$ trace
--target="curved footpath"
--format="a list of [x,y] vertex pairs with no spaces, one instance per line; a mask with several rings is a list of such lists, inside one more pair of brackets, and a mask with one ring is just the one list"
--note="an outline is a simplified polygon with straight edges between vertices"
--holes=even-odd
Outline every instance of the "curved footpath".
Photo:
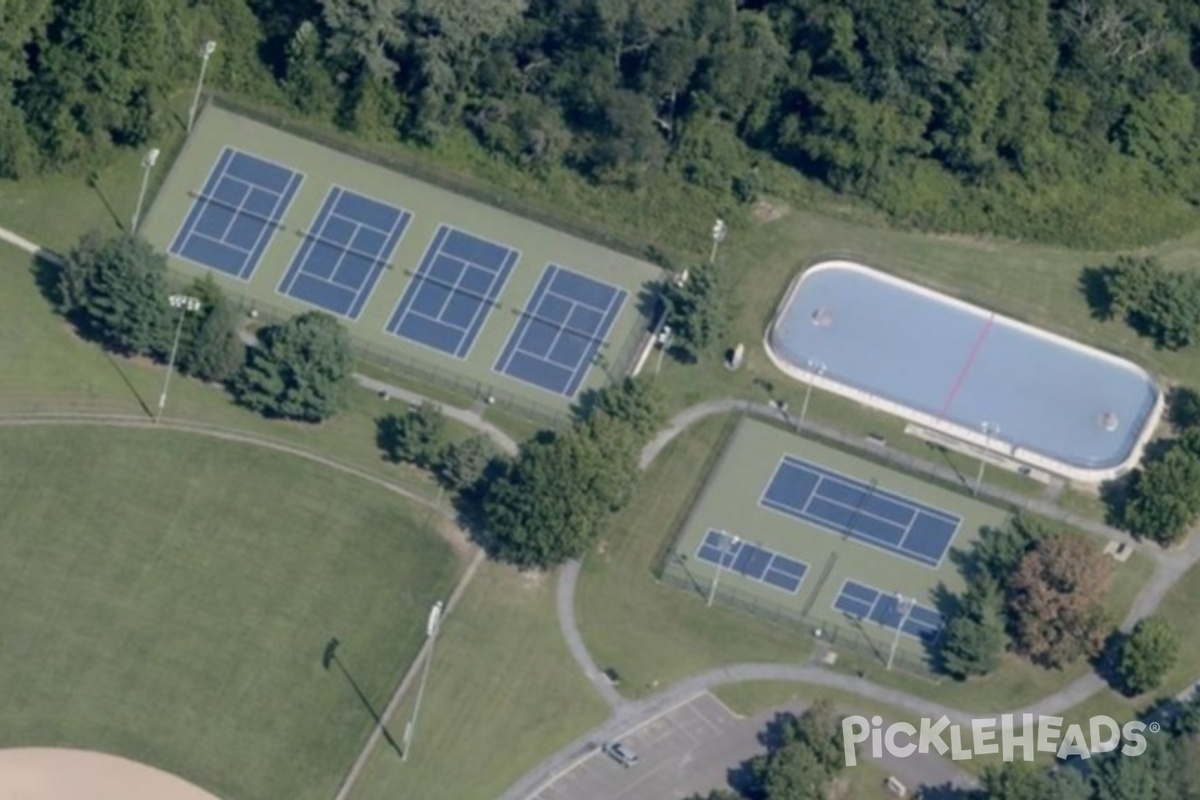
[[[749,681],[791,681],[848,692],[924,717],[947,717],[954,723],[969,724],[974,715],[927,699],[829,669],[814,661],[806,664],[735,664],[696,674],[643,701],[630,701],[620,696],[591,658],[575,620],[574,595],[580,569],[579,561],[561,568],[557,595],[560,626],[573,658],[612,710],[609,719],[549,757],[510,787],[498,800],[527,800],[577,762],[593,753],[604,741],[618,737],[702,693],[719,686]],[[1155,609],[1175,583],[1200,560],[1200,536],[1192,535],[1185,546],[1168,552],[1104,524],[1066,512],[1054,504],[986,485],[981,495],[1030,510],[1041,515],[1134,548],[1154,561],[1154,573],[1133,602],[1120,628],[1127,630]],[[708,417],[737,411],[767,417],[779,417],[779,410],[768,405],[727,398],[697,405],[680,412],[644,449],[638,465],[645,470],[671,441],[692,425]],[[1056,715],[1071,709],[1108,685],[1099,675],[1091,672],[1054,693],[1010,713]],[[951,468],[885,450],[875,454],[901,463],[907,470],[954,482],[961,479]],[[805,427],[819,432],[821,436],[860,449],[861,443],[855,438],[826,425],[806,422]],[[978,781],[938,756],[939,777],[948,768],[959,786],[975,786]],[[1178,694],[1180,698],[1189,697],[1200,685],[1199,681]]]

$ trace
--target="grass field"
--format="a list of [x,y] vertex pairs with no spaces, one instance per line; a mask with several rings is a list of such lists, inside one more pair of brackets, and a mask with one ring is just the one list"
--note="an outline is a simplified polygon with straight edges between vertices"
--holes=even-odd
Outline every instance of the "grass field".
[[[605,719],[607,711],[570,656],[560,632],[555,612],[555,575],[521,574],[500,565],[484,564],[452,616],[447,617],[436,651],[409,760],[402,764],[393,750],[377,747],[350,800],[393,800],[398,797],[426,800],[493,800],[518,778],[556,750]],[[388,723],[391,731],[399,737],[411,715],[415,688]]]
[[[854,457],[763,422],[747,419],[739,425],[681,535],[669,564],[697,586],[708,587],[717,568],[695,556],[708,530],[721,530],[808,564],[808,570],[797,592],[793,595],[732,570],[722,571],[719,595],[731,595],[741,603],[760,605],[768,612],[776,611],[811,626],[822,627],[833,646],[844,637],[857,641],[870,640],[879,652],[887,652],[893,632],[870,622],[854,624],[832,608],[844,580],[854,580],[888,593],[900,591],[933,611],[939,610],[936,591],[958,592],[963,586],[952,554],[945,555],[937,569],[875,548],[759,506],[758,502],[785,453],[864,482],[877,482],[879,492],[888,492],[958,516],[962,522],[952,543],[952,551],[965,552],[983,527],[1002,527],[1008,514],[991,506]],[[919,640],[901,636],[901,649],[920,661],[925,649]]]
[[[298,171],[305,176],[253,275],[244,281],[173,256],[172,266],[186,275],[212,274],[225,289],[254,303],[259,309],[280,314],[307,310],[310,306],[276,291],[289,264],[331,186],[342,186],[413,213],[388,268],[383,271],[358,320],[342,319],[357,340],[378,353],[460,381],[466,392],[509,396],[533,406],[566,411],[570,399],[493,371],[493,366],[546,264],[560,264],[627,291],[629,295],[607,338],[602,368],[592,368],[582,387],[596,387],[607,383],[608,364],[625,364],[646,324],[647,287],[660,273],[653,266],[377,166],[208,105],[156,197],[142,227],[143,234],[160,249],[167,250],[223,147],[231,146]],[[439,225],[445,223],[516,250],[520,256],[470,351],[458,359],[386,332],[386,325]]]
[[[0,429],[0,640],[0,673],[7,699],[0,746],[69,746],[113,752],[172,771],[222,796],[242,800],[330,797],[373,724],[369,707],[381,708],[422,642],[427,606],[449,592],[459,567],[452,549],[434,533],[429,511],[417,511],[377,486],[301,460],[256,448],[163,431],[133,431],[71,426]],[[323,670],[322,653],[331,636],[340,640],[338,666]]]

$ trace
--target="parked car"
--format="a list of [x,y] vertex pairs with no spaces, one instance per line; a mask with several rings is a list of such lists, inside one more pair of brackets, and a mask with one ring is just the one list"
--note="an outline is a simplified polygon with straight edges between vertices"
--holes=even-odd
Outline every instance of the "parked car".
[[603,747],[604,752],[616,761],[626,768],[631,767],[637,764],[639,760],[638,754],[622,742],[607,742]]

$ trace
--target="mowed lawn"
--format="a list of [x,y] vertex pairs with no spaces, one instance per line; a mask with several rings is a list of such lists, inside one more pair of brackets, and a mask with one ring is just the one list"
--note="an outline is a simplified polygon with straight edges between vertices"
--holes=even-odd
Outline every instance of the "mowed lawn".
[[[381,709],[421,645],[428,607],[451,591],[460,561],[435,532],[430,511],[415,508],[384,488],[301,459],[188,434],[71,426],[0,427],[0,680],[6,699],[0,746],[66,746],[111,752],[167,769],[228,800],[329,799],[371,730],[371,709]],[[324,669],[322,654],[333,636],[340,641],[337,662]]]
[[[403,763],[395,751],[383,745],[377,748],[348,800],[493,800],[526,772],[559,749],[606,719],[607,709],[571,657],[560,631],[555,609],[556,574],[520,573],[507,566],[485,563],[452,614],[446,618],[438,641],[408,761]],[[415,686],[387,724],[390,732],[399,740],[412,713],[417,691]]]

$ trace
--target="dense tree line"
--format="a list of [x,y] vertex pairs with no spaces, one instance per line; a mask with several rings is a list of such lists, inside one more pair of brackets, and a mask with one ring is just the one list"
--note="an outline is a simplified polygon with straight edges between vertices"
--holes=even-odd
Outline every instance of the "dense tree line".
[[866,199],[900,219],[920,226],[989,231],[1078,243],[1143,241],[1183,229],[1200,194],[1196,133],[1200,7],[1190,0],[1019,0],[1010,3],[859,0],[472,0],[219,0],[185,3],[151,0],[14,0],[0,7],[0,176],[100,158],[110,147],[143,143],[163,124],[165,94],[191,81],[198,62],[185,56],[209,36],[221,39],[210,85],[341,125],[367,139],[432,140],[448,132],[469,131],[485,149],[535,172],[565,166],[594,181],[637,185],[650,172],[664,171],[736,201],[754,197],[759,180],[756,159],[773,158],[837,190]]

